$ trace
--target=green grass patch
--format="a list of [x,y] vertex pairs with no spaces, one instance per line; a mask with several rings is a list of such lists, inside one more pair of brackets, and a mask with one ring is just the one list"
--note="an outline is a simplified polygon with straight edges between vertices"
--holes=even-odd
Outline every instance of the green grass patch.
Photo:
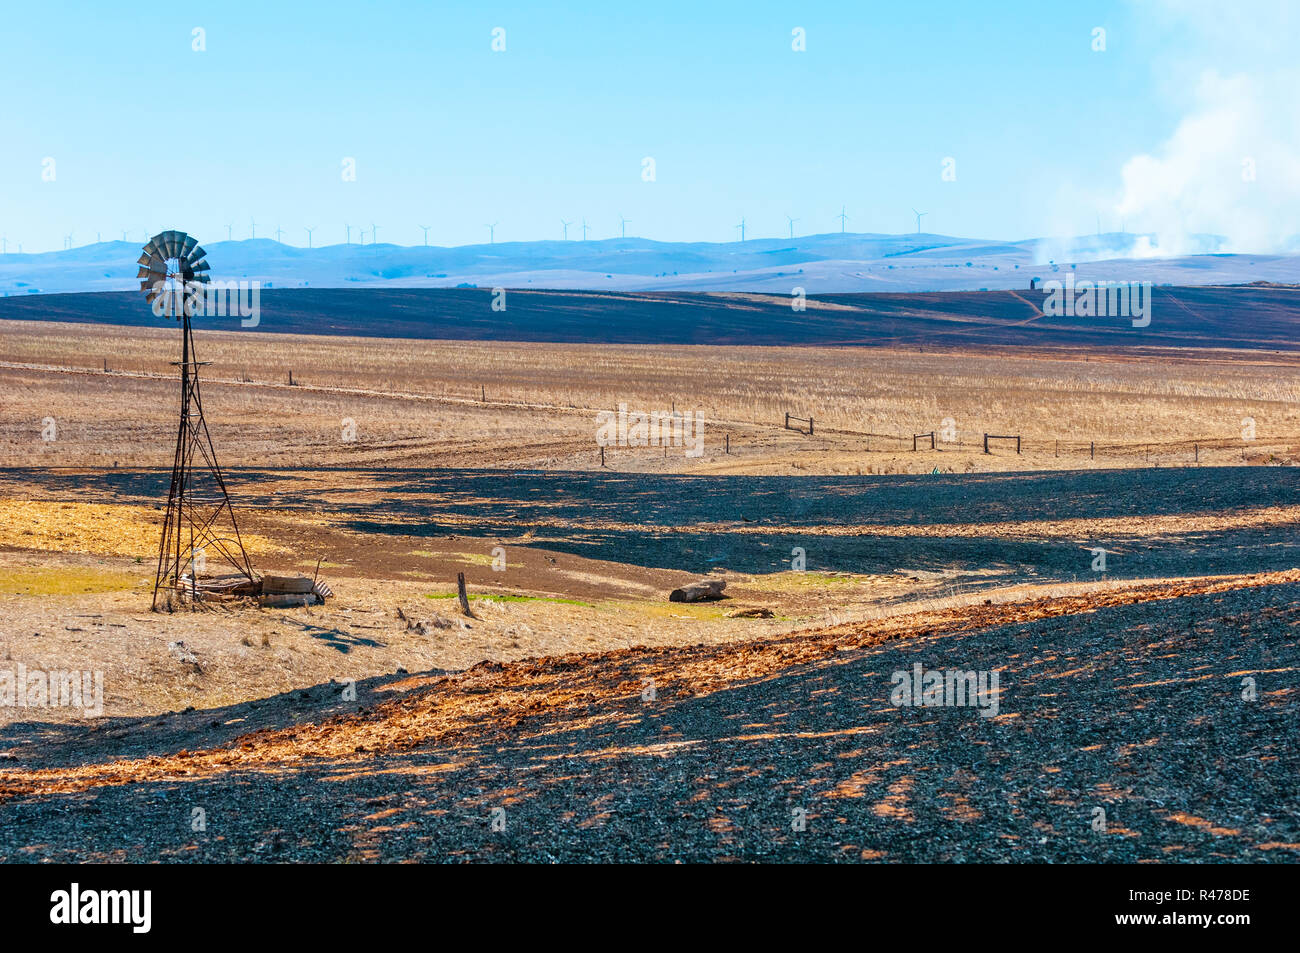
[[[574,599],[555,597],[528,596],[513,594],[490,595],[486,594],[470,594],[468,599],[472,600],[509,602],[516,603],[552,603],[592,607],[593,604]],[[452,599],[457,597],[457,592],[437,593],[426,594],[425,598],[434,599]]]
[[131,590],[143,584],[139,575],[117,571],[72,568],[72,569],[20,568],[0,569],[0,595],[72,595]]

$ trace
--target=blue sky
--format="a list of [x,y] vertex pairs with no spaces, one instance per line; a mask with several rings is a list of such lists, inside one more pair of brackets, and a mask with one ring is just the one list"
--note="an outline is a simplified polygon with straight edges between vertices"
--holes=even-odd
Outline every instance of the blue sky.
[[[1216,22],[1213,6],[1200,3],[692,3],[609,4],[276,3],[265,0],[119,12],[107,4],[7,4],[0,34],[0,81],[7,92],[0,122],[0,235],[30,252],[112,238],[178,226],[207,241],[248,237],[254,219],[258,234],[305,246],[310,224],[318,246],[343,240],[345,226],[378,224],[380,241],[417,244],[424,224],[432,244],[482,243],[494,221],[498,242],[561,237],[560,218],[588,222],[592,239],[617,236],[619,214],[630,220],[627,233],[663,240],[733,241],[743,215],[749,237],[784,235],[790,213],[798,233],[834,231],[842,203],[852,230],[898,232],[914,229],[912,207],[928,212],[925,229],[950,234],[1013,239],[1054,234],[1117,230],[1124,209],[1127,228],[1213,228],[1228,212],[1187,208],[1187,196],[1156,196],[1173,165],[1148,168],[1146,184],[1125,183],[1125,165],[1141,154],[1173,164],[1179,126],[1206,106],[1200,80],[1207,75],[1260,81],[1295,58],[1294,40],[1277,40],[1284,5],[1262,4],[1264,22],[1248,33]],[[806,52],[790,49],[794,27],[806,30]],[[491,50],[493,27],[505,28],[506,51]],[[941,180],[943,158],[956,159],[956,181]],[[1106,52],[1092,51],[1094,27],[1106,29]],[[342,181],[343,158],[356,160],[356,182]],[[656,182],[641,179],[645,156],[655,158]],[[205,30],[206,51],[192,50],[195,27]],[[54,181],[42,181],[45,159],[54,159]],[[1277,195],[1258,214],[1277,214]]]

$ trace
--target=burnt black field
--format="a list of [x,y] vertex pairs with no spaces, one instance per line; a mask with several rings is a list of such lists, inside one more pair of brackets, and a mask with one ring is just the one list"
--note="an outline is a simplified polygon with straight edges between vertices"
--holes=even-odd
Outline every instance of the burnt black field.
[[[788,297],[722,293],[508,290],[504,310],[494,310],[491,289],[263,289],[256,332],[450,340],[581,343],[806,346],[995,346],[1143,348],[1158,347],[1229,348],[1290,351],[1300,349],[1300,286],[1254,284],[1234,286],[1158,287],[1153,290],[1149,327],[1135,328],[1128,317],[1048,317],[1040,313],[1045,296],[1040,290],[897,294],[840,294],[809,296],[807,310],[795,312]],[[141,327],[160,325],[137,292],[31,295],[0,298],[0,319],[69,322]],[[195,326],[209,330],[242,330],[238,317],[200,317]]]

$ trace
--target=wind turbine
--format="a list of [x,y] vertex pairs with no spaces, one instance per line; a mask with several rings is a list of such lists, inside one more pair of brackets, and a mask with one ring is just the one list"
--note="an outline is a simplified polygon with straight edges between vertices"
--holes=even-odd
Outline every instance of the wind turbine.
[[72,246],[73,236],[71,233],[65,237],[65,249],[70,249]]
[[256,226],[255,221],[250,217],[251,236],[254,240],[256,236],[255,230]]
[[424,246],[427,247],[428,245],[427,234],[430,226],[417,225],[424,231]]
[[7,236],[0,236],[0,254],[7,254]]
[[227,225],[228,233],[228,241],[232,240],[232,233],[233,227],[232,223]]
[[377,225],[372,222],[371,230],[372,240],[372,245],[377,243]]
[[123,237],[123,242],[127,241],[127,230],[123,229],[122,231]]
[[845,213],[845,206],[842,206],[841,214],[837,217],[841,222],[841,233],[844,234],[845,232],[845,223],[848,217]]
[[735,226],[740,232],[740,241],[743,243],[745,239],[745,231],[746,223],[744,218],[742,215],[742,219],[739,224]]
[[494,244],[494,231],[496,226],[500,222],[496,222],[489,224],[485,224],[484,227],[488,227],[490,231],[490,244]]
[[921,218],[929,213],[927,212],[919,212],[913,208],[912,210],[916,216],[917,224],[917,234],[921,234]]
[[346,236],[345,241],[346,244],[350,244],[350,236],[351,226],[345,223]]
[[626,237],[625,227],[628,222],[620,213],[619,219],[620,218],[621,235],[622,239]]
[[303,228],[307,232],[309,241],[309,249],[312,248],[312,234],[316,227],[312,226]]
[[277,227],[275,231],[277,243],[281,243],[281,236],[283,233],[281,228],[277,224]]
[[587,240],[588,226],[586,222],[584,217],[582,221],[581,226],[583,234],[583,239],[584,243]]
[[798,218],[792,218],[787,214],[786,216],[788,220],[789,226],[789,234],[790,238],[793,238],[793,226],[794,222],[798,221]]
[[561,219],[563,230],[563,237],[567,242],[567,227],[572,224],[572,221],[566,221]]

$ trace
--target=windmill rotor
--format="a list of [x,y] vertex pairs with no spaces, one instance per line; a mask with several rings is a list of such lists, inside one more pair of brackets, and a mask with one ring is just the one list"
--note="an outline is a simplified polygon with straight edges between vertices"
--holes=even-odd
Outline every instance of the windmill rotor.
[[149,240],[143,248],[141,256],[137,260],[140,289],[150,306],[172,282],[183,293],[191,283],[210,284],[209,267],[205,260],[206,252],[195,239],[183,232],[170,230],[159,233]]

